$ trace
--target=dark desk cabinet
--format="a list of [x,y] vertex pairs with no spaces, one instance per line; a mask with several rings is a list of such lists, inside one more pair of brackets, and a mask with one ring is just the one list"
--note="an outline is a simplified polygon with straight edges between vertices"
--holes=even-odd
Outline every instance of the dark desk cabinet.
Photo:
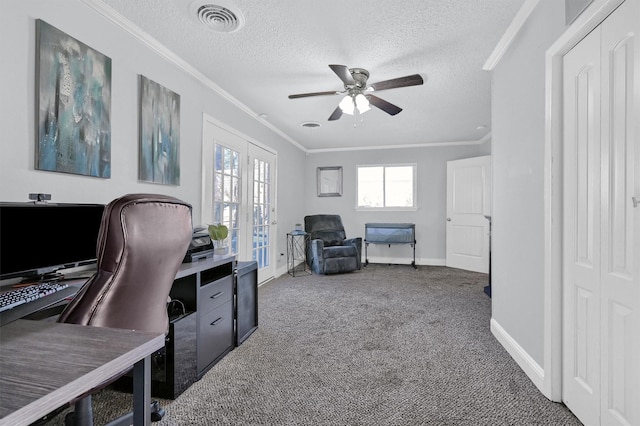
[[257,261],[249,261],[247,262],[238,262],[235,272],[235,293],[236,297],[235,304],[235,345],[238,346],[252,334],[258,328],[258,305],[257,282]]
[[233,272],[231,264],[225,264],[213,269],[205,271],[201,274],[201,280],[198,299],[199,322],[198,331],[198,374],[199,378],[234,347],[233,285]]
[[171,291],[171,298],[179,300],[183,303],[188,311],[192,310],[197,312],[197,329],[196,333],[197,351],[197,379],[201,378],[208,370],[234,347],[234,319],[233,302],[234,298],[233,275],[234,257],[227,257],[219,256],[223,259],[216,261],[218,255],[213,258],[203,259],[196,262],[184,264],[177,276]]

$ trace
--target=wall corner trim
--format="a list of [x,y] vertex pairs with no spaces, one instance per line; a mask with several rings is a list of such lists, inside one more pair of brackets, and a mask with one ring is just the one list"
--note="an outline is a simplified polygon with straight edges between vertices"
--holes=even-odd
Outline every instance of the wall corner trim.
[[532,12],[539,2],[539,0],[526,0],[521,7],[489,57],[484,64],[482,69],[486,71],[492,71],[501,59],[504,54],[508,49],[515,38],[525,23]]
[[507,332],[493,317],[490,322],[490,328],[493,335],[520,367],[533,383],[545,397],[552,399],[545,393],[544,378],[544,370]]

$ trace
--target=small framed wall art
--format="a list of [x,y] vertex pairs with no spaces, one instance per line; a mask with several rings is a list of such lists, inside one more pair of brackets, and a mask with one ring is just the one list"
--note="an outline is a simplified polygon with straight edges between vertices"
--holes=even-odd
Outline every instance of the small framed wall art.
[[342,196],[342,166],[336,166],[332,167],[317,167],[317,197],[331,197]]
[[141,181],[171,185],[180,185],[180,96],[172,91],[153,81],[141,75],[140,80],[140,142],[139,165],[139,177]]

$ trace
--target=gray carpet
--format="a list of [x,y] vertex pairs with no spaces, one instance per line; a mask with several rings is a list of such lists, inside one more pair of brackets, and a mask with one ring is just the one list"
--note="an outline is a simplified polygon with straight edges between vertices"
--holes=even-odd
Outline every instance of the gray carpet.
[[[331,276],[281,277],[259,289],[259,328],[242,345],[231,352],[175,401],[160,400],[168,415],[157,425],[581,425],[564,405],[551,402],[540,393],[495,339],[489,330],[490,300],[483,292],[487,275],[442,267],[420,266],[417,271],[409,266],[370,264],[360,272]],[[129,408],[131,396],[108,390],[94,396],[97,424],[103,424],[105,415],[112,416]],[[47,424],[62,424],[61,415]]]

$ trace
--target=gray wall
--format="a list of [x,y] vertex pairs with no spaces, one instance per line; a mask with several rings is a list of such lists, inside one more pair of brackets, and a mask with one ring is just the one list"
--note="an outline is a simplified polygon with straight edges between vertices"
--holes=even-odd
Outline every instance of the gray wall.
[[[153,192],[174,195],[194,205],[194,223],[200,223],[201,199],[201,143],[203,112],[276,151],[278,159],[277,192],[277,252],[285,253],[285,234],[308,213],[331,212],[343,214],[349,235],[363,235],[365,222],[404,221],[417,223],[417,259],[444,261],[444,233],[446,160],[489,154],[490,144],[464,146],[343,152],[308,155],[223,98],[200,81],[79,0],[23,0],[2,3],[0,18],[0,38],[3,42],[3,77],[0,81],[3,102],[0,106],[0,123],[3,133],[0,143],[0,201],[26,201],[29,192],[51,193],[55,202],[88,202],[105,203],[118,196],[133,192]],[[111,124],[112,136],[111,179],[104,179],[34,170],[35,140],[35,21],[39,18],[112,58],[112,91]],[[181,184],[177,187],[138,182],[138,74],[142,74],[181,95]],[[364,213],[355,211],[355,164],[378,164],[390,163],[417,162],[419,183],[417,212],[389,213]],[[338,198],[317,198],[315,172],[318,165],[343,165],[345,174],[344,195]],[[285,259],[282,255],[277,258],[278,274],[285,268]],[[406,247],[393,254],[405,259],[410,248]]]
[[[51,193],[56,202],[88,202],[105,203],[118,196],[133,192],[153,192],[176,196],[194,205],[194,223],[200,223],[201,183],[201,147],[203,112],[277,151],[279,168],[277,199],[279,222],[284,229],[291,229],[304,210],[303,204],[287,195],[303,193],[305,189],[304,174],[305,156],[303,152],[224,99],[215,92],[171,62],[163,58],[133,36],[78,0],[22,0],[2,3],[0,14],[0,37],[3,53],[2,63],[0,125],[3,133],[0,139],[0,201],[26,201],[30,192]],[[112,58],[112,97],[111,114],[112,148],[111,156],[112,168],[111,179],[104,179],[34,170],[35,140],[35,21],[39,18]],[[181,184],[176,187],[138,182],[138,74],[142,74],[181,95]],[[277,239],[278,251],[286,247],[283,235]],[[283,263],[284,259],[279,259],[278,267]]]
[[[331,213],[341,215],[348,236],[364,236],[364,225],[368,222],[404,222],[416,224],[416,260],[418,264],[444,264],[445,255],[446,193],[446,161],[491,154],[491,145],[489,141],[479,145],[443,146],[424,148],[413,148],[361,151],[352,151],[312,154],[308,156],[305,179],[308,183],[309,189],[306,196],[305,214]],[[417,163],[417,211],[392,211],[378,212],[356,211],[356,165],[397,164],[400,163]],[[343,166],[343,195],[339,197],[317,197],[316,184],[316,168],[326,166]],[[398,263],[407,263],[412,253],[409,245],[387,247],[379,245],[370,245],[368,252],[370,261],[376,258],[396,258]]]
[[543,351],[544,297],[543,285],[544,281],[543,257],[544,251],[544,186],[545,102],[545,52],[564,30],[564,2],[556,0],[541,0],[509,49],[493,71],[492,105],[493,203],[492,242],[492,317],[540,366],[544,367]]

